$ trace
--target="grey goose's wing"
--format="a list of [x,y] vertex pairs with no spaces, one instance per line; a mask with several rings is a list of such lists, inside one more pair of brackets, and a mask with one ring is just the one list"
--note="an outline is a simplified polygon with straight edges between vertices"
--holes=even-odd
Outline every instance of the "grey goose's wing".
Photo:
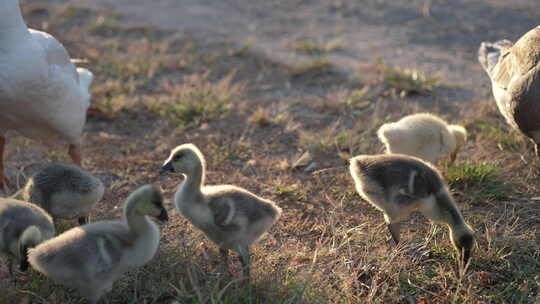
[[506,101],[506,105],[520,130],[527,135],[531,136],[530,132],[540,130],[540,26],[528,32],[523,36],[502,56],[497,65],[493,68],[491,77],[493,85],[499,87],[500,96],[495,95],[495,99],[502,98]]

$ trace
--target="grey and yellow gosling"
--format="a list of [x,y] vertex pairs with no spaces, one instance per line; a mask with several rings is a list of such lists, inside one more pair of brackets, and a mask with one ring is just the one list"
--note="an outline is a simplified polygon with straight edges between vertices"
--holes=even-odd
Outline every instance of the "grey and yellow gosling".
[[100,180],[86,171],[75,165],[61,164],[57,163],[48,165],[42,169],[29,179],[24,187],[12,197],[33,203],[40,206],[44,209],[55,219],[72,219],[77,218],[80,226],[89,222],[89,215],[91,211],[102,198],[104,191],[104,186]]
[[414,157],[398,154],[382,155],[360,155],[350,159],[350,172],[354,180],[356,189],[360,196],[378,209],[382,211],[392,237],[397,245],[400,240],[400,222],[408,218],[412,212],[418,211],[433,222],[446,224],[450,232],[450,239],[461,260],[466,264],[471,256],[474,244],[474,232],[465,222],[462,216],[437,169],[428,163]]
[[441,156],[446,155],[450,155],[450,163],[454,162],[459,151],[466,141],[467,133],[464,127],[457,125],[451,125],[442,119],[430,113],[416,113],[402,118],[396,122],[387,123],[381,126],[377,132],[378,138],[386,147],[387,153],[404,154],[417,157],[434,165]]
[[159,249],[160,233],[158,226],[147,217],[154,216],[163,221],[168,221],[168,216],[163,204],[163,198],[160,190],[154,186],[146,185],[131,193],[124,204],[122,220],[100,221],[73,228],[43,243],[29,251],[29,261],[32,267],[57,283],[74,288],[91,303],[97,303],[102,295],[111,290],[114,282],[122,276],[125,272],[142,266],[151,260]]
[[281,210],[274,202],[262,198],[244,189],[230,185],[220,185],[208,186],[204,185],[205,171],[205,160],[199,149],[194,144],[183,144],[173,149],[161,168],[161,173],[168,172],[176,172],[184,175],[185,179],[176,192],[174,198],[174,202],[176,209],[220,248],[220,253],[227,268],[228,262],[228,250],[239,252],[244,275],[249,281],[250,275],[250,245],[264,235],[280,216]]
[[55,230],[52,219],[43,209],[33,204],[9,198],[0,198],[0,252],[8,256],[8,270],[12,276],[12,259],[16,259],[19,262],[21,271],[25,271],[28,267],[28,250],[36,246],[42,242],[55,236]]

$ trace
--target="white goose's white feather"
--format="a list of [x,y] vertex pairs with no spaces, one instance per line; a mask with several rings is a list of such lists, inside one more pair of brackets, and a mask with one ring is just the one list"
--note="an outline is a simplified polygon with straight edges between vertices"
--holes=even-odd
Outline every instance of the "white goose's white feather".
[[43,140],[60,139],[72,143],[79,143],[86,116],[86,112],[90,104],[90,96],[88,89],[92,79],[92,75],[88,70],[75,67],[64,47],[52,36],[44,32],[28,29],[21,16],[18,0],[2,0],[0,7],[0,64],[0,136],[9,130],[15,130],[22,135],[35,139]]

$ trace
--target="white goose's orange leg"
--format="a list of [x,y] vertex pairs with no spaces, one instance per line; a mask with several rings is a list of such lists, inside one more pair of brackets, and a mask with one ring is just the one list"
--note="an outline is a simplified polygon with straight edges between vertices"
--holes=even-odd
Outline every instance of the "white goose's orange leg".
[[87,111],[87,116],[91,116],[95,117],[100,118],[107,121],[111,121],[114,119],[108,114],[107,114],[100,109],[94,106],[91,106]]
[[6,139],[4,136],[0,136],[0,185],[6,193],[7,194],[9,190],[6,185],[10,182],[9,181],[5,175],[4,170],[4,149],[6,141]]
[[70,144],[68,149],[68,153],[72,159],[74,163],[78,165],[79,166],[81,166],[82,160],[81,152],[80,148],[80,144]]

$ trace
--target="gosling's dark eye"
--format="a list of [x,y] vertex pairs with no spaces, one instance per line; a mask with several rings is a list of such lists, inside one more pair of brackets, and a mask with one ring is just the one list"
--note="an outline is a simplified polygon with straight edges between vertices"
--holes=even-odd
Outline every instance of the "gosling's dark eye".
[[176,154],[173,158],[174,161],[177,161],[181,159],[182,157],[182,155],[180,154]]

